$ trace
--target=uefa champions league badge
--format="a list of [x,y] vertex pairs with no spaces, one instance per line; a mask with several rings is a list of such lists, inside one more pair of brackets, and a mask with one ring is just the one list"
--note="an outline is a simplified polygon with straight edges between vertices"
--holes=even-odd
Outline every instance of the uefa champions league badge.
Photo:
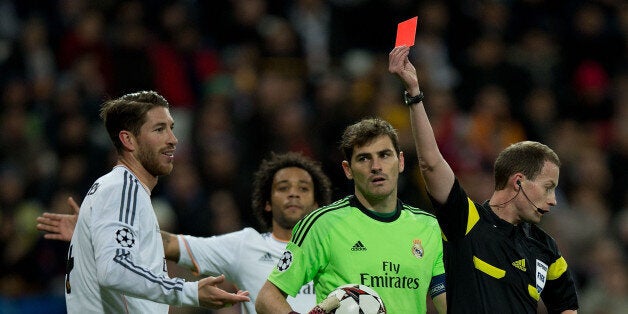
[[413,255],[419,259],[421,259],[424,255],[424,250],[420,239],[414,239],[413,242],[412,251]]
[[282,272],[288,269],[290,266],[292,262],[293,258],[292,253],[289,251],[285,251],[282,255],[278,262],[277,267],[278,270]]
[[133,247],[135,243],[135,236],[130,229],[124,227],[118,230],[117,230],[115,234],[115,238],[118,244],[122,246],[122,247],[129,248]]

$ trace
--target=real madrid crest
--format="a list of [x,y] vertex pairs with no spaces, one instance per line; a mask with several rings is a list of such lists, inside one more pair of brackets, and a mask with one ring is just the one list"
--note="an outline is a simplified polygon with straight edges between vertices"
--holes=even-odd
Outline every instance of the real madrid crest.
[[420,259],[421,258],[424,256],[424,250],[420,239],[416,239],[414,240],[413,241],[412,252],[414,256]]

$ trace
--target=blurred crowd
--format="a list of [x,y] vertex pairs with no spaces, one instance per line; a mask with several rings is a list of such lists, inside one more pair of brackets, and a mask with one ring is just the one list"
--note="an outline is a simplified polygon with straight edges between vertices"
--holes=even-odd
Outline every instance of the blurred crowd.
[[270,152],[299,151],[320,161],[333,183],[336,198],[353,192],[340,167],[342,157],[336,146],[345,126],[365,116],[381,116],[398,128],[407,169],[400,179],[400,198],[408,203],[431,210],[418,168],[400,83],[387,70],[388,53],[394,44],[397,23],[418,14],[417,38],[410,57],[419,70],[421,87],[440,148],[472,198],[481,202],[492,194],[492,165],[497,153],[510,143],[527,139],[541,141],[556,150],[562,162],[558,204],[543,220],[542,227],[555,237],[577,280],[582,313],[627,313],[628,303],[628,2],[617,0],[578,1],[504,0],[413,1],[409,0],[286,0],[172,1],[0,0],[0,251],[0,314],[46,308],[46,313],[64,313],[63,292],[67,244],[44,240],[35,227],[35,218],[44,211],[67,212],[66,200],[69,195],[80,201],[93,181],[113,166],[115,154],[97,113],[103,100],[144,89],[156,90],[169,100],[179,142],[173,174],[161,178],[153,196],[162,230],[205,237],[258,225],[250,212],[251,174]]

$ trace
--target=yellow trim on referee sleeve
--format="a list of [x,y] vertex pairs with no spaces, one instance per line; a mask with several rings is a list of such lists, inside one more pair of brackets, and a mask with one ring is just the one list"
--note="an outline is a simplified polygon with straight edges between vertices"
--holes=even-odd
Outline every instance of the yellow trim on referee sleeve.
[[548,271],[547,278],[549,280],[554,280],[560,277],[567,269],[567,264],[564,258],[561,255],[561,257],[551,264]]
[[472,200],[468,198],[468,205],[469,203],[468,210],[467,228],[465,234],[465,235],[469,233],[470,231],[475,225],[479,220],[479,214],[475,205]]
[[475,268],[495,278],[500,279],[504,277],[506,273],[506,271],[504,270],[491,265],[475,256],[473,256],[473,261]]
[[541,300],[540,299],[540,296],[536,288],[531,285],[528,285],[528,289],[529,295],[537,301]]

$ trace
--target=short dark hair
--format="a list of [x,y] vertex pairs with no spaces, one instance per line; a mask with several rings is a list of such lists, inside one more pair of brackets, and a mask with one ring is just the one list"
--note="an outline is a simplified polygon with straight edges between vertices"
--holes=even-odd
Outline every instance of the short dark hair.
[[519,172],[526,176],[529,180],[534,180],[541,171],[545,162],[548,161],[560,167],[561,163],[559,158],[555,152],[546,145],[538,142],[530,141],[522,141],[510,145],[499,154],[494,164],[494,168],[495,190],[500,190],[505,188],[508,182],[509,177],[514,174]]
[[390,123],[380,118],[366,118],[347,127],[343,133],[339,147],[343,154],[345,159],[350,165],[353,152],[355,146],[363,146],[377,137],[384,135],[388,136],[391,140],[397,155],[400,153],[398,134],[397,132]]
[[103,103],[100,110],[100,116],[104,123],[110,138],[119,153],[122,151],[122,144],[118,136],[121,130],[127,130],[137,136],[139,134],[141,127],[146,121],[146,113],[155,107],[159,106],[169,108],[169,104],[166,99],[155,91],[142,91],[128,94],[115,99],[109,100]]
[[307,171],[312,178],[314,187],[314,197],[319,206],[324,206],[330,204],[332,195],[331,181],[323,171],[321,165],[317,162],[297,152],[290,152],[282,154],[275,154],[273,151],[270,158],[263,160],[254,175],[252,198],[252,209],[262,229],[267,230],[272,226],[272,213],[264,210],[267,203],[270,202],[274,177],[279,170],[290,167],[296,167]]

